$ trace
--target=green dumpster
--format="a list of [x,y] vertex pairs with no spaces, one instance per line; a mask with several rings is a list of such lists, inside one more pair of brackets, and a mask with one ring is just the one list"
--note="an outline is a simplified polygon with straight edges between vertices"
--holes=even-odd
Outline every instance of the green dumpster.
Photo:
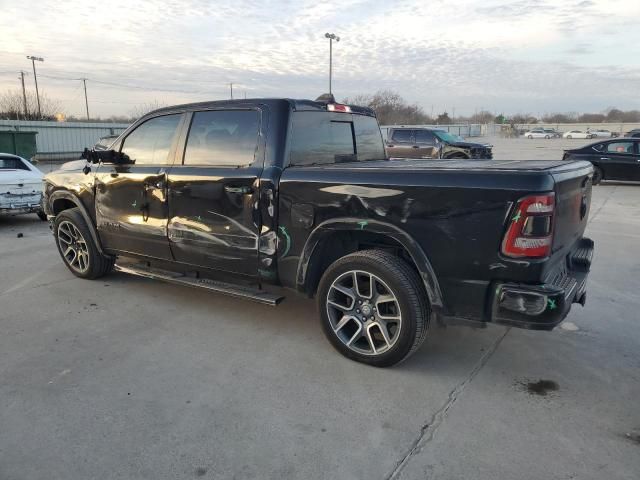
[[36,136],[38,132],[30,131],[0,131],[0,153],[8,153],[17,155],[30,160],[37,152],[36,141]]

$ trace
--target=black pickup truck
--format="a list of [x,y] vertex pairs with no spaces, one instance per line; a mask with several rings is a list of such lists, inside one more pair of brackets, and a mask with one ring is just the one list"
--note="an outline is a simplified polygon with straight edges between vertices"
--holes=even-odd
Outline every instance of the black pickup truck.
[[329,341],[346,357],[377,366],[395,365],[421,346],[432,319],[459,318],[549,331],[564,319],[573,303],[584,303],[594,242],[583,237],[589,212],[593,169],[589,162],[545,161],[387,160],[379,126],[372,110],[328,101],[256,99],[199,103],[166,108],[149,113],[126,130],[107,151],[85,151],[89,162],[53,172],[46,176],[44,203],[62,259],[74,275],[93,280],[113,270],[194,286],[275,305],[282,299],[282,286],[316,298],[322,325]]

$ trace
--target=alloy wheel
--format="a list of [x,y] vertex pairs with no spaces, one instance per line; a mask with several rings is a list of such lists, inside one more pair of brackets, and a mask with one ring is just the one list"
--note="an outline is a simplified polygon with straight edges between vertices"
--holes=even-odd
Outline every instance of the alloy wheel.
[[388,351],[398,342],[402,325],[402,316],[399,302],[395,294],[381,278],[369,272],[361,270],[352,270],[342,274],[334,280],[329,289],[326,301],[326,307],[331,326],[338,339],[346,346],[353,351],[364,355],[379,355]]
[[73,223],[65,220],[59,223],[57,230],[57,235],[58,243],[62,256],[69,266],[75,271],[82,274],[86,272],[89,268],[89,253],[86,241],[81,233]]

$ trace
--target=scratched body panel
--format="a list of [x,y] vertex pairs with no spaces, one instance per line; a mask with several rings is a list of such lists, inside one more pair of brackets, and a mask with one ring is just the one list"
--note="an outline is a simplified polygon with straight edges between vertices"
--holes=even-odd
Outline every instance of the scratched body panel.
[[[315,227],[329,222],[350,219],[353,230],[380,231],[379,225],[389,225],[404,232],[418,244],[430,261],[442,292],[446,313],[462,316],[477,316],[483,305],[490,282],[497,280],[540,282],[554,266],[553,262],[524,262],[505,258],[499,253],[508,213],[514,202],[526,195],[553,190],[554,182],[551,175],[539,174],[551,166],[547,161],[534,176],[523,168],[518,176],[518,165],[496,164],[491,167],[466,171],[455,165],[444,167],[428,161],[382,161],[303,167],[285,168],[280,181],[279,196],[280,211],[279,222],[290,233],[291,243],[288,253],[279,259],[280,277],[284,285],[295,286],[295,277],[305,246]],[[306,205],[310,210],[306,224],[299,216],[300,205]]]

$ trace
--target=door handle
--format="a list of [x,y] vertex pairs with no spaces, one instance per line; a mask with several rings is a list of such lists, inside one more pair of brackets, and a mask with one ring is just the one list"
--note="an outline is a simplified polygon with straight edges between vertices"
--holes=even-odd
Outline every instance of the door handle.
[[606,157],[601,157],[600,160],[602,160],[607,161],[611,159],[607,157]]
[[119,175],[119,173],[115,172],[113,172],[109,175],[113,178],[117,178]]
[[392,144],[388,144],[385,146],[390,147],[394,147],[394,145]]
[[252,188],[248,186],[237,186],[225,185],[224,188],[225,192],[233,194],[248,194],[253,192]]
[[411,147],[415,149],[421,148],[417,145],[415,145],[413,146]]

